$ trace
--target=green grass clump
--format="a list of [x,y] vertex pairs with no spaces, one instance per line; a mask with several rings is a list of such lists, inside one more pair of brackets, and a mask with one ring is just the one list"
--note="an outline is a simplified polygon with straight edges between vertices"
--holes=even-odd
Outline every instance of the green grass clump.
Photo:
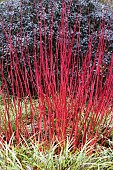
[[[13,135],[9,143],[0,143],[1,147],[0,152],[0,168],[3,170],[7,169],[8,170],[60,170],[102,170],[100,169],[112,170],[113,164],[113,150],[109,148],[101,147],[97,144],[95,151],[94,149],[92,153],[92,149],[91,145],[89,148],[90,141],[85,144],[81,150],[76,150],[74,153],[74,150],[72,146],[73,142],[74,141],[69,141],[67,137],[67,139],[65,147],[62,147],[62,144],[57,142],[57,144],[52,144],[50,148],[45,150],[41,145],[36,142],[34,142],[30,140],[32,142],[25,141],[23,137],[22,140],[24,140],[25,144],[20,143],[20,146],[13,147],[15,146],[13,145],[12,144],[14,139]],[[60,146],[60,148],[59,152],[57,152],[59,148]]]

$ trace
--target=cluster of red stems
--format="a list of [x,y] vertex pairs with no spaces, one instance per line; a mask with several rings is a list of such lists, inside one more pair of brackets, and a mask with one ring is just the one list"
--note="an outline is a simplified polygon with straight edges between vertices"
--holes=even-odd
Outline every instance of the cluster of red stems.
[[[2,26],[4,33],[9,45],[7,55],[10,60],[10,65],[8,65],[5,71],[8,70],[6,79],[4,71],[4,58],[1,57],[0,67],[1,71],[2,82],[0,90],[4,107],[2,111],[0,130],[1,140],[5,140],[9,141],[14,132],[16,143],[19,144],[22,136],[26,139],[33,137],[40,142],[46,142],[50,143],[56,140],[61,141],[66,141],[67,136],[75,142],[73,144],[76,149],[82,147],[86,141],[92,140],[93,147],[101,138],[101,144],[103,144],[113,130],[112,124],[113,120],[113,115],[109,116],[112,111],[112,100],[113,96],[112,85],[113,76],[112,72],[113,62],[113,54],[111,54],[109,65],[104,62],[105,44],[105,26],[104,17],[100,25],[96,38],[98,38],[98,43],[94,58],[92,60],[93,53],[95,46],[92,46],[93,35],[89,35],[89,39],[87,51],[82,57],[81,64],[79,55],[80,51],[80,36],[81,32],[80,27],[80,22],[78,18],[76,18],[74,28],[71,37],[68,32],[68,15],[65,11],[66,7],[64,2],[62,5],[62,10],[61,21],[59,22],[58,35],[56,38],[55,52],[53,54],[53,37],[52,33],[53,25],[53,15],[51,15],[51,22],[49,34],[47,39],[46,32],[46,19],[44,22],[44,37],[42,41],[42,20],[40,16],[39,29],[34,29],[34,37],[33,52],[32,56],[33,62],[31,66],[28,42],[28,36],[24,36],[26,43],[23,47],[22,40],[22,23],[20,22],[21,26],[20,33],[20,41],[15,42],[20,46],[21,52],[21,56],[18,56],[17,48],[13,44],[11,33],[11,27],[7,31],[3,25],[7,23],[2,22]],[[37,99],[33,99],[33,95],[30,90],[29,79],[35,89],[34,94],[37,95]],[[36,43],[37,45],[37,37],[36,35],[37,31],[40,37],[40,42],[39,46],[40,52],[37,52]],[[7,80],[10,80],[11,84],[12,95],[9,94]],[[13,109],[12,113],[14,122],[11,121],[11,103],[13,100]],[[77,37],[75,40],[75,37],[78,25],[79,27]],[[19,60],[20,60],[24,63],[20,67]],[[76,43],[76,49],[72,48]],[[28,72],[27,66],[30,68]],[[22,21],[22,16],[20,18]],[[43,15],[42,11],[41,15]]]

